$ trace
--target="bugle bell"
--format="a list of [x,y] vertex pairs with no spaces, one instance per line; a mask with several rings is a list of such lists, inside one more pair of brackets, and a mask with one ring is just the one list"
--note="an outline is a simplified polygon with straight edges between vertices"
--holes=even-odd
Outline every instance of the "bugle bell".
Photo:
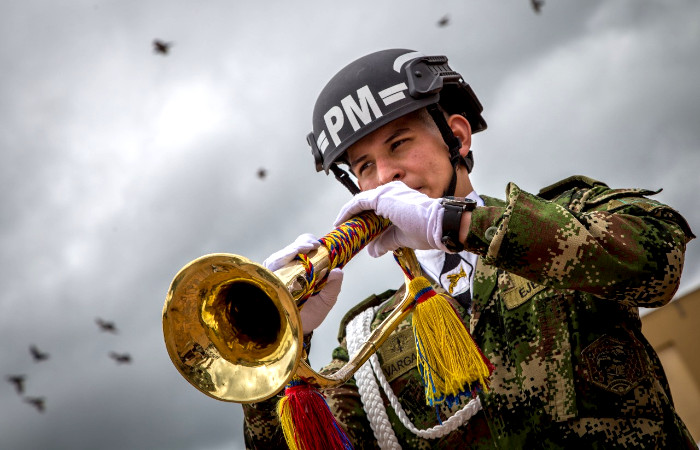
[[[342,368],[330,376],[321,375],[310,368],[303,358],[303,337],[299,311],[305,300],[324,282],[326,273],[336,267],[342,267],[369,242],[381,233],[390,223],[371,212],[366,212],[349,220],[320,239],[322,246],[308,254],[306,261],[295,261],[273,272],[241,256],[223,253],[206,255],[191,261],[178,272],[171,283],[163,309],[163,330],[167,350],[173,363],[184,378],[203,393],[219,400],[243,403],[259,402],[276,395],[295,375],[322,389],[342,384],[369,358],[410,311],[411,299],[407,298],[379,325],[357,354]],[[421,271],[412,250],[398,249],[395,254],[400,263],[416,274]]]

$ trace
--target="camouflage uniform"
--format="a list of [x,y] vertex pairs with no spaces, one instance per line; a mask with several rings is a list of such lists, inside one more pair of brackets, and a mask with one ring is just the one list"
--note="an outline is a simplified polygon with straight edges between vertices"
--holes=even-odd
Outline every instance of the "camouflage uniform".
[[[680,280],[686,243],[694,237],[685,220],[673,209],[647,197],[657,192],[638,189],[610,189],[603,183],[584,177],[572,177],[541,190],[537,197],[509,183],[504,201],[483,196],[487,206],[474,210],[465,248],[480,256],[474,273],[471,317],[454,302],[474,338],[495,367],[489,392],[481,395],[483,410],[465,426],[439,440],[424,441],[404,429],[385,400],[386,409],[403,448],[655,448],[696,448],[692,438],[674,409],[670,390],[658,357],[642,334],[638,306],[659,307],[671,300]],[[404,347],[410,343],[410,328],[407,320],[378,351],[383,370],[410,418],[419,429],[436,425],[435,410],[424,405],[423,390],[414,362]],[[360,401],[354,382],[326,392],[329,404],[357,448],[376,448],[376,443]],[[285,448],[270,401],[246,406],[246,445],[259,448]],[[400,295],[390,292],[367,299],[348,313],[338,336],[344,344],[344,324],[360,310],[390,299],[375,317],[375,326]],[[348,359],[343,346],[335,350],[329,371]],[[443,419],[454,411],[440,410]]]

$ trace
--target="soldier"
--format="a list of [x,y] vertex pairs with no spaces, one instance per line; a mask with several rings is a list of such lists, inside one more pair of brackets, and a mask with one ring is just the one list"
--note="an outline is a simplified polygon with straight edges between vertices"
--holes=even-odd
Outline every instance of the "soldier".
[[[452,295],[452,303],[482,351],[495,367],[488,391],[478,393],[481,409],[465,401],[433,407],[425,405],[423,385],[417,370],[409,317],[379,349],[376,363],[343,386],[325,391],[329,406],[356,448],[668,448],[697,448],[674,408],[670,390],[658,357],[642,333],[638,307],[661,307],[671,300],[679,285],[686,243],[695,237],[683,217],[670,207],[650,198],[656,192],[644,189],[610,189],[605,183],[576,175],[548,186],[534,196],[509,182],[504,200],[477,194],[469,180],[472,168],[471,135],[486,128],[481,105],[473,91],[443,56],[426,56],[410,50],[394,49],[372,53],[352,62],[331,79],[319,96],[313,114],[313,131],[308,138],[318,170],[331,171],[355,196],[339,212],[338,223],[364,210],[373,210],[393,224],[367,247],[374,258],[400,247],[414,248],[425,273]],[[353,307],[343,321],[332,363],[323,370],[333,371],[348,359],[347,343],[356,341],[356,317],[367,317],[374,328],[403,296],[401,290],[375,295]],[[244,406],[246,445],[255,448],[285,447],[272,400]],[[324,291],[309,300],[302,312],[302,323],[307,339],[336,301],[343,275],[336,269]],[[264,261],[273,271],[319,244],[313,236],[305,235]],[[338,165],[347,164],[358,185]]]

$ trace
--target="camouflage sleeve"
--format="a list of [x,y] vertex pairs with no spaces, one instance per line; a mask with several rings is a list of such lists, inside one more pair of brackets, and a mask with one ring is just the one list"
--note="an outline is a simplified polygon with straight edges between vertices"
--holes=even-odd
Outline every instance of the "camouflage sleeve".
[[280,398],[281,393],[271,398],[262,402],[247,404],[243,404],[244,420],[244,436],[246,449],[285,449],[287,446],[282,431],[276,411],[276,405]]
[[[246,404],[242,405],[244,416],[244,437],[246,449],[288,449],[276,410],[277,404],[284,394],[284,388],[281,391],[267,400],[261,402]],[[313,333],[304,336],[304,345],[307,350],[307,355],[311,344]]]
[[685,245],[693,236],[683,218],[666,206],[641,196],[608,194],[615,191],[603,187],[587,190],[584,199],[578,199],[578,207],[571,207],[569,198],[561,201],[544,199],[525,192],[511,182],[506,191],[507,201],[505,206],[477,208],[472,214],[472,222],[465,245],[469,250],[479,254],[490,264],[541,284],[564,290],[574,289],[637,306],[660,306],[670,301],[678,286],[684,258]]

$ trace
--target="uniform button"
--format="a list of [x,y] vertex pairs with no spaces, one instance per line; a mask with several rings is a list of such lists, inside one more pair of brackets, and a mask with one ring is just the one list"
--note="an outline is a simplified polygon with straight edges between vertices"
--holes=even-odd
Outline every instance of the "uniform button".
[[485,238],[490,242],[492,241],[497,231],[497,227],[495,226],[490,226],[485,232]]

